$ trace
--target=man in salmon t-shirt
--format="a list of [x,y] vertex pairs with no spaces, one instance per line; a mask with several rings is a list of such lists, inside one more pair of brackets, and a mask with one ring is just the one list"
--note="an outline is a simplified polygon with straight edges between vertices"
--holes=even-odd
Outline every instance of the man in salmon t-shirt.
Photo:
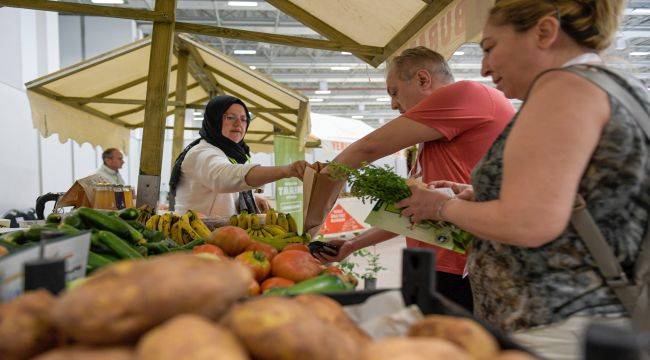
[[[391,61],[387,75],[387,90],[392,99],[391,107],[402,115],[346,148],[334,161],[353,167],[358,167],[364,162],[371,162],[419,143],[418,162],[410,177],[420,178],[426,183],[438,180],[446,180],[469,184],[471,171],[512,118],[515,112],[511,104],[501,92],[480,83],[469,81],[454,82],[449,66],[441,55],[422,46],[406,50]],[[437,291],[468,309],[472,310],[472,296],[468,279],[463,277],[466,256],[412,239],[407,239],[407,246],[431,248],[436,250]],[[394,238],[396,234],[374,227],[350,240],[333,239],[330,243],[340,246],[337,256],[316,254],[323,261],[340,261],[356,250]]]

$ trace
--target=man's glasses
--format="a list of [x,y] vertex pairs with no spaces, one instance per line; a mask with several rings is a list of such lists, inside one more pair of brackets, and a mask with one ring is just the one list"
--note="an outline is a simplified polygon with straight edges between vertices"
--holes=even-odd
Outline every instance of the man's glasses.
[[228,121],[232,123],[236,122],[238,120],[243,123],[245,123],[247,122],[247,118],[246,116],[238,117],[236,115],[228,114],[224,114],[223,119]]

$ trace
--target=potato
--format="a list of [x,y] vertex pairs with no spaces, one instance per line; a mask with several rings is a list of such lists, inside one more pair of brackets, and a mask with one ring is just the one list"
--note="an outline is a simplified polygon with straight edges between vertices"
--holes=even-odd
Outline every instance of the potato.
[[15,359],[26,359],[55,346],[55,331],[50,314],[51,309],[55,302],[55,298],[48,292],[43,290],[28,292],[6,304],[0,304],[0,359],[8,360]]
[[442,340],[431,338],[403,338],[395,337],[393,338],[385,338],[366,347],[362,357],[363,360],[463,360],[468,360],[472,359],[466,352],[449,342]]
[[310,294],[296,296],[293,300],[298,302],[305,306],[307,310],[311,312],[323,321],[337,327],[342,334],[351,337],[356,343],[366,343],[371,341],[370,336],[361,329],[357,325],[345,312],[340,304],[334,300],[326,296]]
[[287,298],[279,297],[264,297],[250,300],[244,303],[235,305],[222,319],[222,323],[237,335],[254,358],[260,360],[291,359],[327,360],[348,359],[357,359],[364,344],[359,344],[336,327],[322,320],[302,306],[298,306],[297,302]]
[[139,342],[137,348],[138,360],[244,360],[249,359],[247,352],[234,335],[230,331],[199,316],[187,314],[178,316],[153,329],[144,335]]
[[536,360],[537,358],[525,352],[514,350],[507,350],[501,352],[494,357],[489,360]]
[[252,277],[249,270],[245,266],[233,261],[215,261],[188,254],[172,254],[145,260],[123,261],[101,270],[80,286],[63,294],[53,310],[54,323],[66,334],[82,344],[109,345],[134,341],[145,332],[168,319],[183,313],[193,313],[215,320],[225,313],[233,302],[245,296]]
[[412,325],[408,333],[409,336],[418,337],[433,337],[443,339],[452,342],[469,353],[474,359],[487,359],[496,356],[500,349],[496,339],[482,326],[471,319],[448,316],[436,315],[429,315],[424,319]]
[[37,357],[33,360],[135,360],[134,352],[131,348],[127,347],[95,348],[91,348],[79,346],[72,346],[74,347],[61,348],[52,350]]

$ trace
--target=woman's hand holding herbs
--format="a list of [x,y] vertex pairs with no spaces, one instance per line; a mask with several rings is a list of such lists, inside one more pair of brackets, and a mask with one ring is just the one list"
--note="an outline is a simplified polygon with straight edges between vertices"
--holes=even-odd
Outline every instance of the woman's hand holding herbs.
[[409,197],[395,204],[397,208],[402,208],[402,216],[409,217],[412,224],[417,224],[425,220],[443,220],[443,212],[444,206],[452,197],[440,191],[434,189],[430,189],[428,185],[418,180],[408,179],[407,184],[412,195]]
[[454,193],[458,199],[469,201],[474,201],[474,191],[472,185],[442,180],[438,181],[434,181],[427,184],[430,189],[441,188],[451,188]]

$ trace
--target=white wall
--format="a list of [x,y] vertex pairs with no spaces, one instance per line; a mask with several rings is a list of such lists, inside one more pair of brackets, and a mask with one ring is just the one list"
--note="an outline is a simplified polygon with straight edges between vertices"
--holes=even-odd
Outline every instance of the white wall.
[[[53,13],[2,7],[0,11],[0,48],[4,50],[0,60],[0,135],[0,216],[9,209],[33,207],[37,196],[43,193],[67,191],[73,180],[92,174],[100,161],[101,149],[95,149],[88,144],[79,145],[68,142],[62,145],[56,135],[43,140],[33,128],[24,83],[81,60],[84,55],[88,58],[134,41],[136,32],[134,21],[86,17],[84,22],[86,39],[82,44],[80,18],[76,16],[63,16]],[[125,178],[129,178],[129,170],[126,165],[122,172]],[[138,164],[127,156],[126,163]]]

